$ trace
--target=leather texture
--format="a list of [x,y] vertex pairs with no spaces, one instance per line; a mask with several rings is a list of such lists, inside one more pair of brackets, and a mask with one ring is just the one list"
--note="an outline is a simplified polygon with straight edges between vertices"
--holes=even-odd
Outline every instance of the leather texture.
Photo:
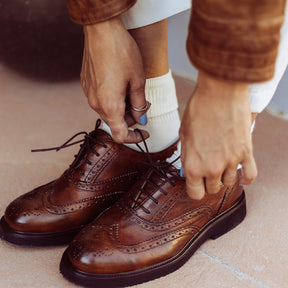
[[[53,181],[19,197],[8,206],[5,212],[4,218],[9,228],[17,232],[41,233],[67,231],[80,228],[93,220],[98,214],[111,205],[123,195],[135,182],[139,177],[139,173],[136,168],[135,163],[139,161],[147,162],[147,158],[146,154],[129,148],[121,144],[114,142],[110,135],[97,128],[86,136],[74,161],[61,177]],[[162,160],[172,155],[177,146],[176,143],[162,152],[152,154],[152,158]]]
[[[226,0],[193,0],[193,5],[187,41],[187,51],[191,61],[197,68],[222,79],[252,83],[266,81],[273,77],[280,36],[280,29],[283,22],[285,10],[286,0],[276,0],[272,1],[268,0],[255,1],[239,0],[236,6],[234,1]],[[97,23],[111,18],[122,13],[131,7],[137,1],[131,0],[112,0],[108,1],[102,0],[66,0],[67,5],[71,20],[82,25],[88,25]],[[187,27],[183,27],[183,31],[186,31]]]
[[[188,243],[201,233],[203,227],[230,209],[243,195],[243,188],[238,183],[231,187],[223,186],[217,194],[206,194],[202,200],[193,200],[188,197],[185,186],[185,179],[179,176],[179,171],[167,164],[154,164],[152,168],[146,171],[125,196],[104,212],[95,220],[81,231],[71,243],[64,255],[67,259],[62,261],[62,272],[66,278],[80,285],[100,285],[96,287],[105,287],[105,276],[111,287],[121,287],[121,276],[133,277],[133,273],[139,273],[131,283],[127,282],[123,285],[131,285],[154,279],[158,275],[152,272],[155,267],[160,267],[183,252]],[[220,231],[215,230],[213,235],[206,236],[216,238],[230,230],[233,222],[235,227],[246,216],[242,213],[241,219],[236,221],[234,216],[229,221],[229,228],[219,223]],[[83,280],[86,272],[88,283]],[[79,279],[79,274],[83,276]]]

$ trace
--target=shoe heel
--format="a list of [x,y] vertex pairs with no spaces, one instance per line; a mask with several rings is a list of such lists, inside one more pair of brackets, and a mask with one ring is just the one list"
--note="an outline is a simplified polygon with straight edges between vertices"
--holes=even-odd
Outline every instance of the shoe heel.
[[246,202],[244,190],[241,198],[237,204],[235,205],[229,210],[224,213],[224,215],[221,215],[217,221],[217,225],[213,225],[213,229],[211,232],[210,238],[214,240],[218,238],[231,230],[240,224],[244,219],[246,215]]

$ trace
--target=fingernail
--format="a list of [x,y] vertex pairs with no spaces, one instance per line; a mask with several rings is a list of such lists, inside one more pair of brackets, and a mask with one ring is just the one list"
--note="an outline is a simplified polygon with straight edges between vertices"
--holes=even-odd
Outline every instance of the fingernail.
[[179,172],[181,177],[183,177],[183,173],[184,175],[183,171],[184,172],[182,167],[181,166],[180,172]]
[[147,114],[146,113],[144,114],[140,117],[140,121],[141,125],[145,126],[147,123]]

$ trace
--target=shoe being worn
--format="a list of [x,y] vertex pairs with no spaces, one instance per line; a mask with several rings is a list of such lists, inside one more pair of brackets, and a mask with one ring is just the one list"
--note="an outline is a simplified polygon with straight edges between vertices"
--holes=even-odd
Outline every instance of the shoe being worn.
[[[134,183],[139,177],[139,173],[135,167],[135,161],[147,161],[146,154],[129,148],[113,141],[110,135],[99,129],[100,121],[98,121],[95,130],[90,133],[82,132],[77,134],[61,146],[58,150],[77,143],[83,142],[80,149],[73,162],[60,178],[21,196],[12,202],[7,208],[0,224],[0,237],[9,242],[22,246],[46,246],[61,245],[69,243],[77,233],[82,228],[123,195]],[[175,144],[161,152],[152,154],[154,159],[165,159],[168,155],[172,155],[178,146]],[[71,140],[81,134],[85,134],[85,139],[70,144]]]
[[105,211],[95,220],[82,230],[70,244],[62,258],[60,266],[61,273],[70,281],[86,287],[123,287],[142,283],[165,275],[179,268],[187,261],[203,242],[210,238],[215,239],[238,225],[244,218],[246,214],[245,195],[242,187],[236,184],[232,187],[223,186],[217,194],[206,194],[202,200],[192,200],[186,195],[185,180],[171,164],[156,163],[139,179],[127,194],[111,207]]

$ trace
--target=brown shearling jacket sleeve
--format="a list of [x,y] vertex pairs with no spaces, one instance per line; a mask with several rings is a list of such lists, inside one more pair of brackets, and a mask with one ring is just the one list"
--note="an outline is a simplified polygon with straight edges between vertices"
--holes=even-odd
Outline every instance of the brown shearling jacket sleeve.
[[[235,1],[227,0],[193,0],[193,6],[187,41],[187,51],[191,61],[197,68],[222,79],[252,83],[266,81],[273,77],[275,64],[280,36],[280,30],[284,17],[285,6],[286,0],[239,0]],[[71,20],[82,25],[92,24],[106,20],[122,13],[135,4],[136,0],[66,0]]]
[[72,21],[79,24],[84,25],[93,24],[104,21],[121,14],[127,10],[135,4],[137,0],[65,0],[67,5],[69,14]]
[[253,83],[268,80],[273,77],[275,64],[280,36],[280,30],[284,17],[286,0],[240,0],[236,1],[226,0],[193,0],[193,5],[192,14],[189,27],[189,33],[187,41],[187,51],[191,61],[196,67],[205,71],[217,77],[228,80]]

